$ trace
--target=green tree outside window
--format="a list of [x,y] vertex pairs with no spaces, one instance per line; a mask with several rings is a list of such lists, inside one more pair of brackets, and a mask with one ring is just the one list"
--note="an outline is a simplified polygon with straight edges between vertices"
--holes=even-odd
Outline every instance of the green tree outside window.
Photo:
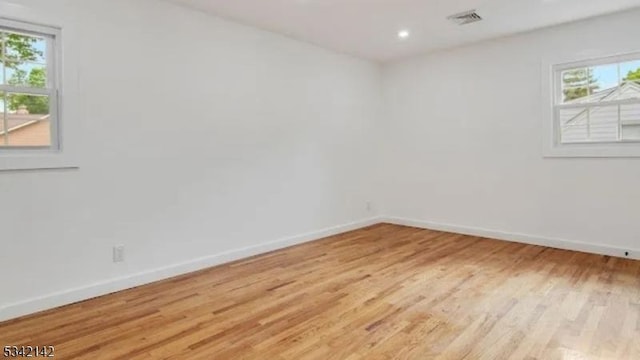
[[[29,71],[24,70],[24,65],[42,59],[43,55],[43,51],[39,50],[36,45],[40,39],[29,36],[10,33],[0,33],[0,38],[4,46],[0,46],[0,58],[6,70],[12,70],[12,74],[10,78],[6,80],[8,85],[42,88],[46,87],[46,70],[42,67],[34,66]],[[17,111],[21,107],[25,107],[32,114],[49,114],[49,99],[45,96],[40,96],[20,94],[7,94],[6,100],[8,109],[12,111]]]

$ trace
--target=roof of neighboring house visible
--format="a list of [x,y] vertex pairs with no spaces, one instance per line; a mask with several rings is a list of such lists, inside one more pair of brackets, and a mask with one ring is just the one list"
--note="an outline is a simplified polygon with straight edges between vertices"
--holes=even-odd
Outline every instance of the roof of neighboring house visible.
[[595,103],[605,101],[622,100],[640,97],[640,84],[636,82],[626,81],[622,85],[598,91],[588,96],[565,102],[568,104]]
[[[19,129],[49,118],[49,115],[35,114],[22,114],[9,113],[7,116],[7,126],[8,132]],[[0,113],[0,135],[5,134],[4,123],[3,119],[4,117],[4,113]]]

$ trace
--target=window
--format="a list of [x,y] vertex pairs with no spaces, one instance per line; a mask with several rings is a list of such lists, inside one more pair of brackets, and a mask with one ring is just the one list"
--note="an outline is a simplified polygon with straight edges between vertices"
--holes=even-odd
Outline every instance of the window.
[[59,133],[58,94],[58,80],[56,42],[60,38],[56,29],[8,20],[0,19],[0,115],[0,153],[28,152],[56,150],[60,149]]
[[591,149],[590,154],[598,155],[598,149],[602,150],[601,155],[606,157],[616,152],[616,156],[640,156],[640,53],[627,55],[603,58],[594,60],[576,62],[553,66],[553,140],[555,148]]

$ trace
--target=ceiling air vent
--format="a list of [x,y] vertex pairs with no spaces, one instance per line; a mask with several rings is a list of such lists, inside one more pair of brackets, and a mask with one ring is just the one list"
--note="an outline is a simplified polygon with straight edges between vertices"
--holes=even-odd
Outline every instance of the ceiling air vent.
[[447,19],[459,25],[463,25],[472,23],[477,22],[482,20],[481,16],[477,14],[476,10],[472,10],[460,13],[449,16]]

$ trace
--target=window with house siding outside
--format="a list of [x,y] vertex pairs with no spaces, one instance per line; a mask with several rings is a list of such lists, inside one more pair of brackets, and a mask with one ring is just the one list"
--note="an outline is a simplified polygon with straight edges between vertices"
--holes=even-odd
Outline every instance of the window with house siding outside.
[[637,60],[623,61],[612,63],[569,68],[556,72],[556,81],[559,85],[556,89],[555,117],[558,130],[560,144],[640,142],[640,55]]

